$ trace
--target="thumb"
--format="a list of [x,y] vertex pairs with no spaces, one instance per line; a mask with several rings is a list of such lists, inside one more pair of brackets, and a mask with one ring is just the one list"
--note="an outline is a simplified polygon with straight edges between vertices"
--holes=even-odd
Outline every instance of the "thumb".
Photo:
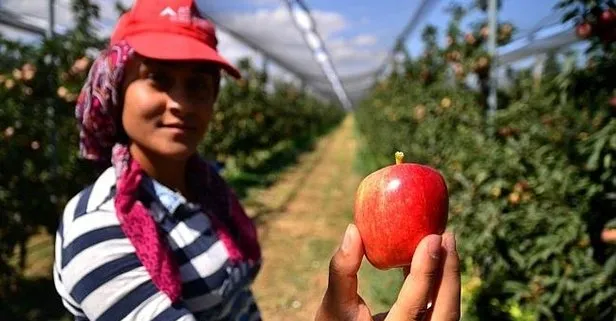
[[364,254],[363,244],[356,225],[350,224],[347,228],[341,245],[331,259],[329,269],[329,281],[324,300],[324,305],[338,311],[350,305],[355,305],[359,303],[357,274],[359,270]]

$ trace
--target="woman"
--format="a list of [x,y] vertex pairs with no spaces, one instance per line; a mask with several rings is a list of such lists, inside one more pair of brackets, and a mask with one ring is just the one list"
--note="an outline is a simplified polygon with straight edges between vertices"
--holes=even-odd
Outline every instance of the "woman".
[[[71,199],[66,206],[57,234],[54,276],[56,288],[66,308],[79,320],[261,320],[250,287],[261,265],[261,254],[254,225],[245,214],[236,196],[212,168],[200,159],[196,150],[207,129],[219,89],[221,70],[239,78],[239,72],[217,53],[214,27],[198,16],[192,0],[158,1],[136,0],[131,11],[122,16],[114,33],[109,47],[94,63],[78,100],[76,113],[80,132],[80,152],[83,157],[96,161],[110,161],[112,165],[90,186]],[[420,245],[398,300],[385,320],[457,320],[459,315],[460,279],[453,235],[426,237]],[[363,246],[356,228],[350,224],[340,247],[331,260],[329,283],[316,320],[371,320],[372,316],[357,293],[357,273],[363,257]],[[382,320],[386,315],[373,317]]]

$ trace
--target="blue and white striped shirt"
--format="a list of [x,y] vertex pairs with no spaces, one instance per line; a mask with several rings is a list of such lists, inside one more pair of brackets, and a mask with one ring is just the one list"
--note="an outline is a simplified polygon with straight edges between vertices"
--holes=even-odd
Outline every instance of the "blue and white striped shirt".
[[180,195],[149,178],[144,180],[145,189],[156,201],[152,203],[150,211],[161,228],[178,264],[182,281],[182,302],[173,305],[167,296],[158,290],[136,255],[135,249],[121,230],[114,206],[115,173],[113,168],[109,168],[90,186],[71,199],[66,206],[56,236],[54,271],[54,283],[65,307],[75,316],[75,320],[125,321],[138,320],[225,320],[249,321],[262,320],[250,288],[260,266],[246,263],[231,266],[226,248],[218,238],[207,215],[203,213],[201,207],[188,202]]

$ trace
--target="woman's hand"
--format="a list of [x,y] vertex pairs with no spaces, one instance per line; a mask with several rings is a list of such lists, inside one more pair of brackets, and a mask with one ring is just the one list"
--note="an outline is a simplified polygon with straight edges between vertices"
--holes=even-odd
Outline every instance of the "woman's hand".
[[353,224],[347,228],[342,244],[332,258],[330,263],[328,287],[316,317],[315,321],[459,321],[460,315],[460,294],[461,288],[460,279],[459,260],[453,234],[446,232],[443,236],[437,235],[430,235],[424,238],[418,246],[413,258],[410,270],[405,271],[406,278],[396,301],[389,312],[373,316],[363,300],[357,293],[358,287],[357,275],[364,255],[364,249],[361,238],[357,229]]

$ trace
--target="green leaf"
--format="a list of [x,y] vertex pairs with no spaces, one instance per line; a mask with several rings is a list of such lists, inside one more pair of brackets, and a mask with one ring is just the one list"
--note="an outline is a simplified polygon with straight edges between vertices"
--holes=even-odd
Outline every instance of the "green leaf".
[[616,277],[616,255],[615,255],[611,257],[605,262],[603,269],[603,271],[606,275],[609,278],[613,276]]

